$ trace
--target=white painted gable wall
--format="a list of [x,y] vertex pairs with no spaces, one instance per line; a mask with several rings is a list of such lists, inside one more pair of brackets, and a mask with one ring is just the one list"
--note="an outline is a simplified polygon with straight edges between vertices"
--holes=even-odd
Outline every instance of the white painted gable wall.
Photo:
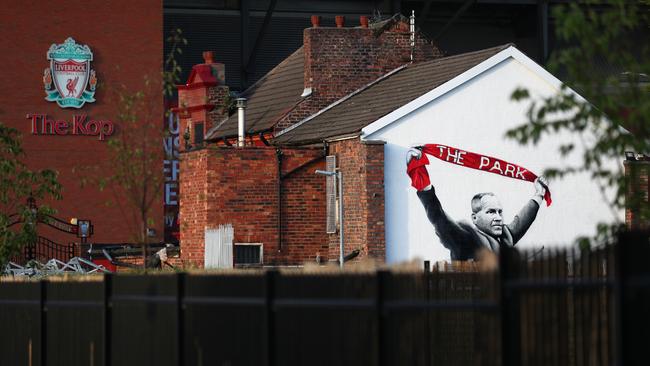
[[[495,57],[488,69],[477,75],[455,83],[460,85],[424,104],[426,95],[410,104],[423,104],[387,125],[383,120],[366,127],[364,139],[386,141],[385,152],[386,232],[387,261],[391,263],[417,258],[437,261],[449,258],[449,251],[442,246],[428,220],[405,171],[405,153],[413,143],[439,143],[499,158],[522,166],[538,174],[546,168],[563,164],[580,163],[579,154],[574,154],[569,158],[562,158],[557,151],[561,138],[543,140],[537,147],[523,147],[512,141],[504,139],[505,130],[524,123],[528,102],[517,103],[510,100],[511,93],[518,86],[526,87],[535,95],[549,95],[557,91],[558,82],[517,50],[511,49],[518,57]],[[530,230],[518,245],[523,247],[565,245],[571,244],[577,236],[593,234],[596,223],[600,221],[612,222],[614,214],[623,220],[623,212],[611,213],[596,185],[585,174],[550,183],[554,203],[549,207],[542,207]],[[533,184],[458,166],[430,157],[429,174],[445,210],[453,219],[470,221],[470,199],[477,192],[493,191],[500,198],[504,207],[505,222],[509,222],[534,192]],[[446,86],[437,87],[438,95]],[[561,139],[573,139],[569,134]],[[414,106],[405,106],[406,111]]]

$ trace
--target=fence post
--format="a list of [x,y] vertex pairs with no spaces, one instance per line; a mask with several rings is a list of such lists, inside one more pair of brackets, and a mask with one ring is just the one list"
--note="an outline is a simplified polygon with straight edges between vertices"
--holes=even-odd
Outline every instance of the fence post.
[[184,341],[185,339],[184,334],[185,326],[184,322],[184,318],[185,304],[184,306],[185,289],[186,273],[177,273],[177,356],[178,358],[177,362],[178,366],[184,366]]
[[618,365],[633,365],[646,358],[647,348],[647,336],[650,323],[650,316],[647,311],[650,306],[650,287],[647,282],[649,277],[650,271],[647,266],[647,261],[650,256],[649,233],[644,231],[632,231],[619,234],[615,252],[616,270],[615,288],[616,294],[615,300],[616,314],[616,354],[615,358]]
[[112,314],[111,309],[112,283],[113,275],[110,273],[105,273],[104,276],[104,366],[111,366],[111,356],[112,351],[111,348],[112,326],[111,324],[112,320],[111,316]]
[[276,349],[275,351],[275,314],[274,309],[275,287],[279,272],[276,270],[267,270],[265,277],[265,287],[266,291],[265,296],[266,334],[265,340],[266,348],[266,366],[275,366]]
[[501,327],[501,353],[502,365],[507,366],[518,366],[521,362],[520,316],[519,301],[519,297],[516,289],[511,286],[511,281],[518,279],[519,275],[520,257],[518,252],[515,248],[503,245],[500,249],[499,261],[500,303]]
[[40,291],[40,308],[41,312],[40,333],[40,348],[41,366],[47,366],[47,282],[44,278],[39,281]]
[[381,366],[390,364],[386,358],[386,354],[384,350],[386,350],[385,331],[385,325],[386,311],[384,301],[385,303],[385,291],[386,285],[390,276],[390,272],[386,270],[379,270],[376,274],[377,283],[376,298],[377,334],[377,365]]

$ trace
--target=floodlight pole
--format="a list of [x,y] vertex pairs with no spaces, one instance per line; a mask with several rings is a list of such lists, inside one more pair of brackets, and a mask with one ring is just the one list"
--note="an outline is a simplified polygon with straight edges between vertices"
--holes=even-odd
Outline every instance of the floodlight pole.
[[344,265],[344,241],[343,208],[343,181],[341,172],[333,172],[320,170],[316,170],[315,173],[327,176],[332,176],[338,181],[339,203],[339,239],[339,258],[340,268],[342,269]]

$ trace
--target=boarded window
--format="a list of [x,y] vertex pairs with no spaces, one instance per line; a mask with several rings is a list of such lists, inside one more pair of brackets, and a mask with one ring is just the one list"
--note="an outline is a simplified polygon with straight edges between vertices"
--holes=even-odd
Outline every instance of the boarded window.
[[230,223],[226,225],[220,225],[218,228],[205,230],[205,240],[204,263],[205,268],[232,268],[233,260],[233,240],[234,232],[233,227]]
[[[326,196],[327,212],[326,233],[337,233],[337,199],[336,176],[326,176]],[[331,155],[326,157],[326,170],[329,172],[336,172],[336,156]]]

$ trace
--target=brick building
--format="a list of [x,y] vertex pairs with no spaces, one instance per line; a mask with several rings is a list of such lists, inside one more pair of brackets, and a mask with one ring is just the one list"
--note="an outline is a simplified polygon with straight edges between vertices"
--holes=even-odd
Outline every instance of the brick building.
[[[235,243],[262,243],[264,264],[277,265],[296,265],[308,261],[336,259],[339,255],[338,233],[326,233],[327,207],[325,203],[326,179],[313,173],[315,169],[325,169],[325,155],[335,155],[340,163],[339,168],[347,175],[345,201],[345,254],[358,250],[361,257],[368,256],[383,261],[385,254],[383,231],[383,147],[382,143],[364,142],[344,139],[296,147],[270,145],[276,133],[303,120],[410,61],[418,62],[442,57],[442,52],[417,31],[412,51],[408,19],[397,16],[384,22],[368,25],[368,17],[361,17],[358,26],[345,26],[343,17],[338,17],[338,27],[320,27],[318,17],[312,17],[312,27],[304,30],[304,44],[263,78],[240,95],[247,99],[246,116],[246,148],[233,147],[237,142],[237,113],[229,117],[214,107],[221,102],[211,98],[223,85],[218,79],[223,66],[213,62],[211,54],[205,53],[205,64],[195,66],[186,85],[179,87],[179,107],[181,131],[186,131],[193,149],[182,154],[180,188],[180,236],[183,258],[197,265],[204,265],[204,229],[221,224],[233,224]],[[208,116],[208,110],[219,111]],[[203,107],[203,100],[211,101]],[[216,72],[204,72],[210,68]]]
[[[3,35],[0,59],[5,68],[2,74],[3,93],[1,98],[0,121],[20,131],[25,152],[25,161],[31,169],[52,169],[59,172],[58,178],[63,187],[63,200],[46,203],[57,210],[56,216],[66,221],[75,218],[92,220],[95,235],[90,240],[101,243],[133,241],[132,212],[120,190],[109,187],[102,191],[93,183],[108,172],[101,169],[108,158],[107,142],[123,133],[125,125],[118,116],[117,92],[123,87],[130,92],[144,89],[146,76],[153,80],[158,77],[162,64],[163,45],[162,24],[162,5],[160,1],[150,0],[127,1],[121,0],[106,2],[102,1],[28,2],[11,0],[3,3],[3,10],[0,14],[0,31]],[[53,44],[62,44],[70,37],[79,45],[87,45],[93,56],[90,67],[96,74],[95,102],[87,102],[79,108],[64,108],[45,99],[44,70],[49,69],[48,51]],[[75,236],[55,230],[44,225],[39,225],[39,234],[61,244],[79,240]],[[151,106],[150,117],[163,124],[162,92],[157,90],[148,94]],[[152,240],[162,240],[163,204],[155,204],[151,216],[158,236]],[[103,137],[96,133],[87,133],[75,128],[75,124],[87,127],[90,122],[92,131],[101,124],[107,133]],[[33,129],[33,116],[47,116],[37,118]],[[90,183],[81,187],[81,180],[86,180]],[[99,123],[92,127],[92,121]]]
[[[318,27],[318,18],[312,18],[312,27],[304,30],[304,45],[239,96],[247,99],[244,136],[238,136],[238,113],[219,112],[222,119],[212,119],[203,111],[229,102],[210,99],[222,84],[213,79],[207,87],[204,80],[191,76],[187,84],[179,89],[179,108],[182,130],[187,131],[186,150],[181,156],[180,201],[180,234],[182,259],[200,267],[206,263],[208,230],[231,224],[237,262],[237,243],[256,246],[262,251],[258,258],[263,265],[295,265],[322,260],[334,261],[339,257],[336,209],[339,199],[323,177],[313,173],[316,169],[341,172],[344,184],[343,192],[345,255],[358,251],[360,257],[392,262],[417,258],[435,260],[450,258],[428,220],[405,172],[404,157],[410,145],[426,143],[446,144],[515,162],[534,172],[543,172],[547,167],[572,161],[576,156],[563,157],[557,153],[557,141],[523,148],[504,139],[504,132],[526,120],[527,105],[511,101],[510,94],[522,85],[541,98],[558,92],[562,82],[510,44],[447,57],[418,31],[411,49],[408,19],[396,17],[383,22],[369,25],[328,27]],[[552,183],[554,202],[551,207],[542,207],[520,246],[563,245],[582,235],[590,235],[595,222],[607,220],[610,212],[605,202],[593,199],[600,194],[598,186],[585,174]],[[532,194],[532,186],[494,174],[479,175],[473,170],[431,163],[429,171],[446,213],[455,219],[469,216],[469,201],[476,192],[491,191],[504,198],[505,220],[513,216]],[[221,70],[209,56],[204,64],[195,66],[197,76],[200,69]],[[211,102],[207,109],[193,103],[198,100]],[[239,137],[245,140],[242,146],[237,146]]]

